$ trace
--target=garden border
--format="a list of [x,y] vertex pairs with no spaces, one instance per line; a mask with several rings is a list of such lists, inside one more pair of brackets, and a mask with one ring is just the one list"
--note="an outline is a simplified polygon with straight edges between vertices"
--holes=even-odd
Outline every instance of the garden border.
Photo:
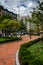
[[17,50],[16,55],[16,65],[20,65],[18,57],[19,51],[20,50]]

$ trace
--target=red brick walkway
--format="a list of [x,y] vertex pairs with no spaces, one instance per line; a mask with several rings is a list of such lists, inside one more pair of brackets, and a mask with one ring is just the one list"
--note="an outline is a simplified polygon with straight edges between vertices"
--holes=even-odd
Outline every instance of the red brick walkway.
[[[15,59],[17,50],[20,48],[20,45],[29,41],[30,41],[29,36],[22,36],[22,39],[24,40],[19,41],[6,43],[4,44],[0,44],[0,65],[15,65]],[[32,39],[31,40],[38,38],[38,36],[32,36]]]

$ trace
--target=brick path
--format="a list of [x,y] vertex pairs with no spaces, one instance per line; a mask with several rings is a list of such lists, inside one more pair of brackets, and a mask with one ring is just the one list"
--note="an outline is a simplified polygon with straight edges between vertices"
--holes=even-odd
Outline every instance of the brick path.
[[[30,41],[29,36],[22,36],[22,39],[24,40],[13,42],[9,42],[4,44],[0,44],[0,65],[16,65],[15,62],[16,53],[17,51],[20,47],[20,45],[29,41]],[[32,36],[32,39],[31,40],[38,38],[38,36]]]

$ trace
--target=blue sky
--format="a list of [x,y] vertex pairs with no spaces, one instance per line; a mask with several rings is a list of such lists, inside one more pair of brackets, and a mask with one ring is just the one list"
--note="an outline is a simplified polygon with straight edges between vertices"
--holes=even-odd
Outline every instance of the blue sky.
[[[29,12],[32,11],[32,8],[37,6],[38,5],[37,2],[39,0],[0,0],[0,5],[2,5],[10,11],[11,11],[18,14],[23,15],[29,15]],[[43,0],[42,0],[42,1],[43,1]]]

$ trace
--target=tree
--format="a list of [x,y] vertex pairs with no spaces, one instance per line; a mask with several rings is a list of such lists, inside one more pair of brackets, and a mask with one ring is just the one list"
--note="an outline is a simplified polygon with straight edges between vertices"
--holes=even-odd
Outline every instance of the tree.
[[21,19],[20,23],[21,27],[20,25],[20,31],[23,32],[21,31],[26,31],[26,28],[24,23]]
[[9,31],[11,33],[16,32],[16,31],[19,27],[19,23],[15,20],[8,19],[4,19],[2,23],[0,25],[0,30],[4,31],[7,36],[9,35]]
[[37,32],[39,35],[40,30],[39,25],[40,27],[40,14],[39,16],[40,12],[34,11],[32,14],[32,22],[36,24],[37,28]]
[[37,7],[32,13],[32,21],[36,24],[37,28],[38,35],[40,31],[43,30],[43,2],[40,3],[41,2],[37,2],[39,3],[39,6],[37,6]]
[[12,16],[9,14],[5,13],[4,12],[2,16],[0,16],[0,23],[5,19],[12,19],[13,20]]
[[43,30],[43,2],[42,2],[40,3],[39,4],[38,10],[40,11],[40,22],[42,32]]

